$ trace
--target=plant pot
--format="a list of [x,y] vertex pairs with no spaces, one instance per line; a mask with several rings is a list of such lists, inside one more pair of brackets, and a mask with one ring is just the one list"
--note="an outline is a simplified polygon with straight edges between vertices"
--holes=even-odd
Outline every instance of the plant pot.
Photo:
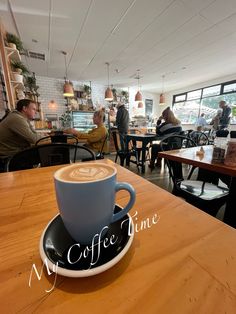
[[17,49],[15,44],[13,43],[8,43],[8,47],[13,48],[15,51]]
[[16,72],[14,72],[13,75],[13,80],[18,83],[22,83],[23,85],[23,75],[20,74]]

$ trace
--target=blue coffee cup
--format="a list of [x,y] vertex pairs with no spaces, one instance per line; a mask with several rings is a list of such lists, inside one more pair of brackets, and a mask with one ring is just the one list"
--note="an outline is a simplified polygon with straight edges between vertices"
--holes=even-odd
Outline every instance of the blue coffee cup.
[[[132,207],[135,201],[135,190],[130,184],[123,182],[117,182],[116,178],[117,174],[116,168],[110,165],[99,163],[91,162],[89,163],[77,163],[57,170],[54,177],[56,196],[59,209],[63,222],[67,230],[73,239],[80,244],[87,245],[91,244],[95,236],[106,230],[109,225],[125,216]],[[127,190],[130,196],[128,203],[120,212],[114,214],[116,192],[122,190]]]

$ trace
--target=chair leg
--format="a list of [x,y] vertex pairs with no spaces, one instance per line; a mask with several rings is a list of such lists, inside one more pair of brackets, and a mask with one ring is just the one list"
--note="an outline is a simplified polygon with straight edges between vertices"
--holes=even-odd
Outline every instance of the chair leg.
[[116,164],[118,158],[118,154],[116,154],[115,161]]

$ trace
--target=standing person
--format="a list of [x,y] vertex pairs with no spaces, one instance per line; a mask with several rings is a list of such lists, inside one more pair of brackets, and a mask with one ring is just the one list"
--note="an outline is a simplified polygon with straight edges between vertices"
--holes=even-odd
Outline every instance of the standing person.
[[219,104],[219,106],[222,110],[222,114],[220,118],[220,129],[228,128],[230,121],[231,108],[227,105],[225,101],[220,101]]
[[[178,133],[182,131],[181,122],[176,118],[174,114],[170,109],[170,107],[167,107],[162,113],[162,114],[158,119],[157,121],[156,132],[157,135],[162,136],[174,133]],[[158,152],[160,151],[160,145],[158,144],[153,144],[152,146],[151,155],[151,159],[150,163],[149,168],[153,169],[155,164],[155,161],[158,156]],[[161,166],[161,159],[157,158],[157,166]],[[161,121],[164,120],[164,122]]]
[[30,120],[33,120],[37,111],[36,104],[34,101],[27,99],[22,99],[17,102],[16,109],[9,113],[0,123],[0,162],[3,167],[7,159],[12,156],[18,152],[28,148],[38,140],[41,136],[35,131],[30,123]]
[[204,128],[207,124],[207,122],[205,118],[205,114],[203,113],[202,112],[200,116],[197,120],[196,123],[196,127],[199,127]]
[[219,129],[220,120],[222,113],[222,109],[218,109],[216,114],[212,119],[210,123],[210,125],[212,125],[213,130],[216,131]]
[[116,117],[116,123],[120,137],[120,140],[121,148],[124,152],[125,148],[125,137],[128,132],[129,122],[129,115],[128,111],[122,103],[118,103],[117,108],[118,106],[118,109]]
[[97,127],[93,129],[87,133],[83,132],[80,132],[72,128],[70,129],[64,130],[63,132],[67,134],[71,134],[75,136],[80,140],[82,139],[86,140],[86,146],[96,152],[100,152],[102,148],[104,141],[107,135],[107,130],[105,126],[104,125],[104,119],[105,115],[103,110],[98,110],[94,112],[93,118],[93,122]]

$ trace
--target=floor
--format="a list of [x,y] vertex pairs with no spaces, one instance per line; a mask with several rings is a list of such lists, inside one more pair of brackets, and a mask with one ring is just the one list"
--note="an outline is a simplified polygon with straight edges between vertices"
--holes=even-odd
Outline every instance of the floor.
[[[172,183],[169,174],[167,166],[164,166],[164,161],[162,161],[162,166],[160,167],[156,167],[151,172],[151,170],[148,166],[148,161],[146,165],[146,170],[144,174],[140,172],[135,164],[130,163],[130,167],[126,168],[149,181],[170,192],[172,191]],[[223,220],[225,207],[224,205],[219,211],[216,218]],[[115,156],[116,156],[115,152],[105,156],[105,158],[111,159],[111,160],[115,161]],[[184,173],[188,173],[189,169],[188,165],[183,165],[183,169]],[[119,157],[117,162],[119,163]]]

